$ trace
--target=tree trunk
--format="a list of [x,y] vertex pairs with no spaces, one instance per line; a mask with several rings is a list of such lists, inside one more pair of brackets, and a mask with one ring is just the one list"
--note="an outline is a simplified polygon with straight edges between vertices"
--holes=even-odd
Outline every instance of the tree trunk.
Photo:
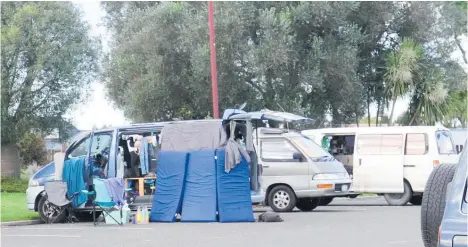
[[462,118],[463,117],[458,117],[458,119],[460,122],[462,126],[462,128],[467,128],[467,121]]
[[2,144],[1,147],[1,176],[10,177],[14,177],[19,178],[21,174],[21,160],[20,160],[18,148],[13,144]]
[[380,107],[381,103],[381,99],[379,99],[377,103],[377,107],[376,120],[376,125],[374,126],[378,127],[379,121]]
[[389,117],[389,126],[393,126],[393,118],[395,106],[396,101],[396,97],[393,97],[392,107],[390,116]]
[[412,126],[412,125],[415,120],[417,116],[418,115],[419,115],[420,108],[419,105],[416,109],[416,110],[411,119],[408,125],[411,126]]
[[371,125],[370,120],[371,122],[370,109],[370,97],[369,88],[367,91],[367,106],[368,122],[368,126],[370,127]]

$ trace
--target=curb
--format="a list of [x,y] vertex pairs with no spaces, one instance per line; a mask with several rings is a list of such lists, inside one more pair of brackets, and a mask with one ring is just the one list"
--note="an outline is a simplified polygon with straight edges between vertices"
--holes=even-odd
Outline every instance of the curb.
[[6,227],[15,226],[22,226],[33,225],[40,224],[44,223],[40,220],[28,220],[24,221],[20,221],[6,222],[2,222],[0,225],[1,227],[8,226]]

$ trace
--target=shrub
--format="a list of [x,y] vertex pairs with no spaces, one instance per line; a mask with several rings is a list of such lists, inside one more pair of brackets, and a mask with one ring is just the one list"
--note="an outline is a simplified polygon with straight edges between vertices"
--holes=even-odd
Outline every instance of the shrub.
[[20,157],[22,161],[22,167],[25,168],[32,164],[44,164],[46,160],[47,156],[44,139],[40,136],[33,133],[29,132],[24,134],[24,135],[21,139],[18,144],[19,148]]
[[2,178],[1,179],[1,192],[18,193],[25,193],[27,188],[28,188],[28,180],[16,178],[6,177]]

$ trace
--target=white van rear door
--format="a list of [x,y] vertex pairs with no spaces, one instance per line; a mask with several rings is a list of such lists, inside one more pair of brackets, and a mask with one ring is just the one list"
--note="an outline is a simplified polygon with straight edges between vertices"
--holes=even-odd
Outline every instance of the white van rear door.
[[404,139],[404,134],[357,134],[356,149],[354,157],[353,178],[353,190],[357,192],[388,193],[404,193],[403,177]]

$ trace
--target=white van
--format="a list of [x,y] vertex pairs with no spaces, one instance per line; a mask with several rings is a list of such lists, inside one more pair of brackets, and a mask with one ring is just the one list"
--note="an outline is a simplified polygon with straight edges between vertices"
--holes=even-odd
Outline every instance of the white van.
[[289,123],[307,119],[290,113],[266,111],[267,112],[253,112],[231,116],[229,119],[251,119],[253,125],[253,141],[258,161],[262,168],[261,185],[265,193],[265,204],[271,207],[275,212],[290,212],[296,207],[302,211],[310,211],[328,199],[329,203],[334,197],[347,196],[352,181],[343,165],[318,145],[298,132],[286,129],[261,127],[256,124],[263,124],[263,121],[270,120]]
[[406,127],[373,127],[317,129],[301,131],[304,135],[318,143],[346,166],[353,177],[352,192],[362,193],[366,192],[371,193],[383,194],[390,205],[404,205],[409,202],[420,206],[426,182],[434,167],[443,163],[457,163],[458,157],[450,131],[444,127],[424,126]]

